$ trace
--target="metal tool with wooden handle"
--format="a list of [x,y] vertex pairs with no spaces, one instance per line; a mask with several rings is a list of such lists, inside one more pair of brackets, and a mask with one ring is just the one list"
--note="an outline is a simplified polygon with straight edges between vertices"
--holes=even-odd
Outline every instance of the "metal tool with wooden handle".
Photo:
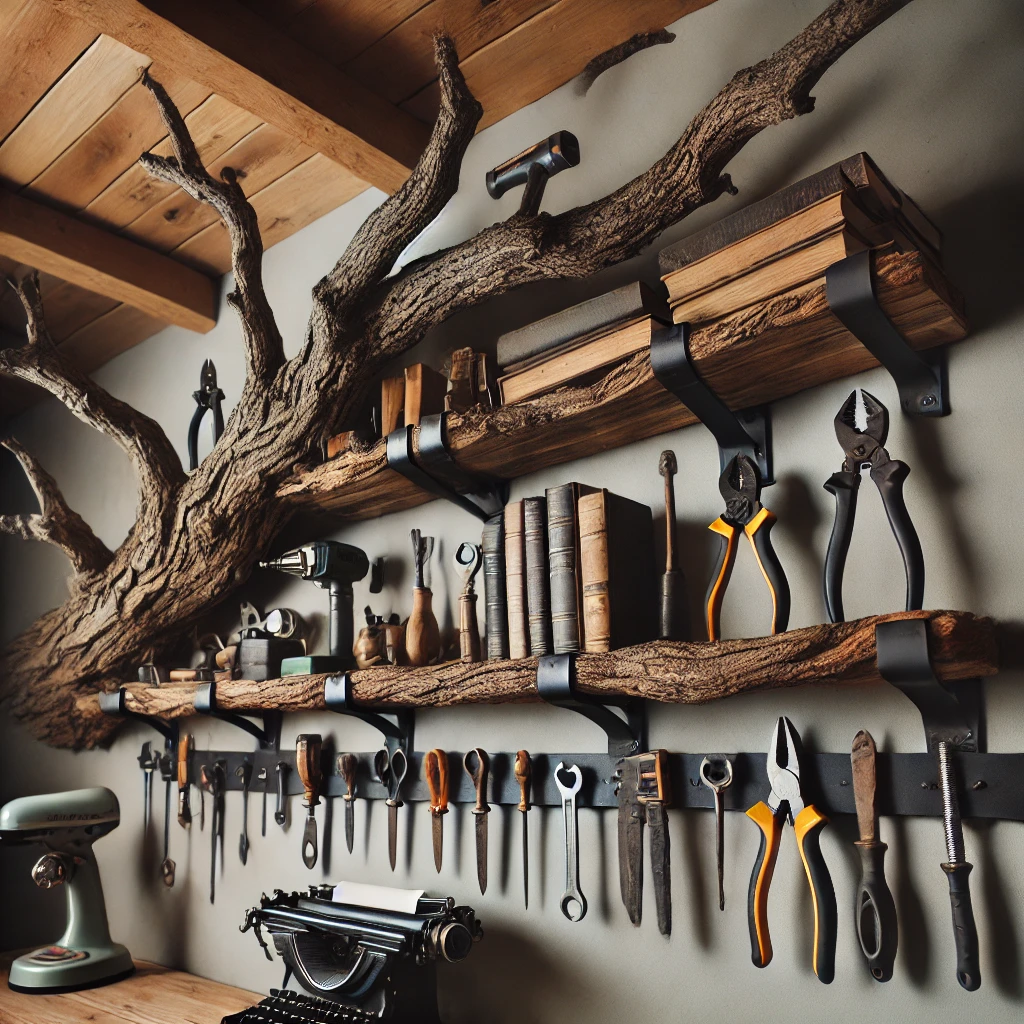
[[179,825],[186,829],[190,828],[192,817],[189,795],[188,766],[189,755],[194,749],[194,739],[192,734],[184,734],[179,737],[177,760],[178,807],[177,818]]
[[424,762],[424,770],[430,795],[430,811],[432,818],[432,840],[434,860],[436,870],[439,874],[442,864],[443,842],[443,815],[448,814],[448,763],[446,751],[436,748],[427,752]]
[[346,793],[342,796],[345,803],[345,829],[346,845],[349,853],[353,853],[354,839],[354,809],[357,760],[353,753],[343,753],[338,756],[337,763],[338,773],[346,784]]
[[472,812],[475,816],[475,824],[478,880],[481,894],[485,893],[487,885],[488,833],[488,815],[490,808],[486,801],[489,766],[488,754],[481,748],[476,748],[465,753],[464,766],[475,786],[476,802]]
[[659,638],[669,640],[685,640],[689,637],[687,600],[684,575],[678,566],[675,547],[676,520],[673,478],[678,468],[675,454],[671,449],[661,452],[659,463],[659,473],[663,476],[665,483],[666,557],[665,570],[661,578],[659,629]]
[[456,569],[463,581],[463,588],[459,598],[460,620],[460,654],[462,662],[476,662],[481,660],[481,647],[477,615],[477,595],[475,591],[475,578],[482,564],[482,551],[479,545],[463,542],[456,551],[454,559]]
[[304,791],[304,804],[307,808],[307,816],[302,839],[302,858],[306,868],[313,869],[318,858],[318,844],[314,809],[318,805],[322,783],[321,757],[322,753],[322,737],[318,734],[300,734],[296,741],[296,766]]
[[529,753],[525,750],[519,750],[516,755],[514,766],[514,774],[520,789],[520,801],[518,805],[518,809],[522,816],[522,852],[524,896],[524,906],[528,909],[529,893],[529,851],[528,834],[529,790],[531,781],[532,769]]

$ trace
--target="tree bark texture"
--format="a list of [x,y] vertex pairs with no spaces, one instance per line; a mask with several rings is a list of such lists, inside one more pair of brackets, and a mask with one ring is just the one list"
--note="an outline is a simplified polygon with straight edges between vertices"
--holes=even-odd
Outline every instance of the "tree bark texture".
[[[215,207],[227,224],[232,243],[235,289],[230,301],[241,320],[248,373],[240,398],[213,453],[188,477],[159,426],[67,366],[49,339],[33,278],[19,284],[29,321],[29,345],[0,352],[0,372],[44,386],[82,419],[110,435],[132,458],[139,480],[138,522],[104,568],[77,575],[66,603],[42,616],[3,652],[1,694],[35,737],[61,747],[86,748],[110,739],[117,723],[76,713],[76,698],[114,687],[132,675],[144,649],[159,656],[248,576],[290,513],[277,491],[298,464],[311,461],[320,444],[357,411],[379,369],[457,311],[531,281],[584,276],[638,254],[665,228],[733,187],[724,169],[735,154],[759,131],[812,109],[811,87],[851,45],[904,6],[907,0],[837,0],[774,56],[740,72],[693,118],[676,144],[653,167],[605,198],[555,217],[515,215],[460,244],[421,259],[388,278],[397,256],[435,217],[457,190],[462,159],[482,112],[465,86],[451,39],[436,40],[442,106],[427,148],[407,183],[370,215],[329,274],[316,286],[304,345],[286,362],[261,279],[262,248],[254,214],[229,169],[218,182],[202,168],[184,123],[159,84],[147,79],[173,142],[174,158],[143,157],[144,167]],[[84,555],[83,569],[98,555]]]

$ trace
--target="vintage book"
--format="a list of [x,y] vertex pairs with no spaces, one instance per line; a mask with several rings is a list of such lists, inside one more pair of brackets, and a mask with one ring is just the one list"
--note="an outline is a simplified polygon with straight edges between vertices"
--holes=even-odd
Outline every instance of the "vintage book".
[[485,627],[487,659],[509,658],[509,646],[506,583],[504,519],[502,514],[498,513],[487,520],[482,530],[482,569],[485,598]]
[[594,371],[621,361],[637,352],[649,347],[652,333],[662,327],[662,322],[646,317],[628,326],[602,335],[583,345],[545,359],[526,369],[499,378],[498,383],[503,406],[545,393]]
[[406,425],[418,426],[422,417],[443,412],[448,383],[447,378],[442,374],[420,363],[405,367],[404,376],[404,420]]
[[584,651],[604,652],[654,639],[657,633],[658,617],[656,594],[657,582],[654,548],[652,515],[650,507],[603,490],[579,497],[578,512],[584,629]]
[[405,395],[405,376],[400,377],[386,378],[381,382],[381,436],[385,437],[403,424]]
[[907,239],[897,239],[904,247],[921,249],[937,263],[941,249],[941,234],[920,209],[905,193],[891,185],[866,153],[859,153],[805,178],[710,225],[706,228],[667,247],[659,253],[659,265],[664,276],[790,216],[827,197],[847,190],[869,217],[878,222],[893,221]]
[[506,596],[507,602],[509,654],[510,658],[524,658],[530,656],[525,568],[524,531],[524,509],[522,500],[506,504],[504,512]]
[[851,254],[862,251],[869,246],[860,238],[850,231],[840,231],[821,238],[809,245],[790,252],[750,272],[709,290],[682,298],[673,304],[673,317],[676,323],[688,322],[695,323],[719,318],[782,293],[823,275],[829,266]]
[[553,654],[579,652],[583,642],[582,618],[579,613],[582,603],[582,580],[579,570],[578,500],[581,494],[594,493],[595,489],[584,484],[572,482],[546,489],[547,512],[548,558]]
[[637,281],[558,312],[541,320],[500,336],[497,345],[497,365],[502,368],[539,354],[573,339],[610,325],[642,316],[654,316],[670,320],[662,285],[653,286]]
[[548,568],[546,499],[539,497],[531,497],[523,500],[525,568],[527,617],[529,634],[530,656],[536,657],[553,654],[549,575]]

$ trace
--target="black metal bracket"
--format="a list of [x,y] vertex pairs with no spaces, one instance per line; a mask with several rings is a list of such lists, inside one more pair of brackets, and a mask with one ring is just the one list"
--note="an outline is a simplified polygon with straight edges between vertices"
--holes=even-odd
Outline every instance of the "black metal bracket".
[[645,748],[646,718],[643,702],[638,700],[614,701],[615,705],[621,707],[627,715],[624,719],[615,714],[607,704],[614,702],[597,701],[592,697],[577,690],[575,657],[572,653],[539,657],[537,672],[537,691],[544,701],[557,707],[577,712],[596,724],[607,734],[608,754],[617,757],[631,756]]
[[129,709],[126,704],[127,692],[123,686],[112,692],[103,692],[98,695],[98,701],[101,712],[141,722],[159,732],[164,737],[164,746],[166,750],[176,749],[179,735],[179,726],[177,720],[166,720],[143,714]]
[[939,741],[946,741],[961,751],[976,752],[982,749],[982,690],[979,680],[964,681],[959,683],[943,683],[935,677],[928,650],[926,622],[920,619],[907,619],[878,623],[875,630],[878,671],[883,678],[896,687],[915,704],[921,714],[929,751],[936,751]]
[[875,291],[870,249],[850,255],[831,265],[826,271],[826,296],[830,309],[840,321],[868,350],[895,380],[903,413],[926,416],[944,416],[950,413],[946,361],[941,351],[927,357],[911,348],[879,305]]
[[737,412],[731,411],[700,377],[692,363],[689,348],[690,324],[665,325],[667,329],[653,332],[650,347],[650,362],[655,377],[661,385],[678,399],[710,430],[719,446],[720,471],[738,454],[745,454],[757,464],[764,487],[774,483],[769,412],[766,406]]
[[423,418],[419,426],[419,457],[415,457],[413,451],[413,425],[408,425],[398,428],[386,437],[386,457],[389,468],[401,474],[421,489],[449,501],[483,521],[502,509],[508,500],[509,485],[508,481],[486,480],[470,475],[455,462],[448,447],[445,432],[445,413]]
[[328,710],[358,719],[375,728],[383,734],[387,748],[391,751],[400,748],[408,755],[412,749],[414,726],[414,711],[407,709],[385,714],[357,707],[354,703],[351,692],[351,682],[349,673],[345,672],[327,677],[324,682],[324,702]]
[[216,706],[216,682],[204,682],[197,685],[193,706],[197,714],[210,716],[234,725],[254,737],[262,750],[276,750],[279,743],[282,715],[281,711],[263,710],[262,715],[264,724],[262,729],[248,718],[236,713],[225,711]]

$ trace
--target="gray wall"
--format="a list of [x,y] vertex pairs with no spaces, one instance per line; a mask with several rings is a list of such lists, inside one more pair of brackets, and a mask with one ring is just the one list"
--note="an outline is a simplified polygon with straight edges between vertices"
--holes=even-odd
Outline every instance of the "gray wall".
[[[4,796],[98,783],[112,786],[122,802],[122,826],[98,845],[113,930],[136,954],[257,990],[279,983],[280,973],[236,927],[262,891],[340,877],[449,893],[477,908],[488,936],[464,965],[442,971],[443,1003],[451,1021],[679,1019],[843,1020],[870,1016],[924,1022],[952,1012],[994,1022],[1021,1019],[1024,831],[1017,823],[966,826],[983,957],[984,988],[969,996],[956,985],[939,821],[883,821],[890,877],[901,915],[902,939],[895,980],[880,987],[868,977],[857,948],[851,906],[858,874],[853,819],[834,821],[821,841],[838,893],[841,914],[836,982],[826,989],[810,973],[810,903],[791,835],[784,840],[771,895],[775,961],[762,973],[750,966],[744,899],[758,834],[741,814],[726,821],[727,912],[715,906],[713,818],[707,813],[671,813],[675,931],[670,941],[657,935],[651,906],[639,932],[630,927],[616,893],[614,814],[581,811],[582,871],[592,910],[583,924],[571,925],[557,911],[562,871],[558,812],[532,814],[534,906],[521,908],[518,854],[507,816],[492,814],[492,885],[485,898],[476,893],[470,817],[463,809],[448,816],[443,875],[434,877],[426,810],[402,812],[412,840],[394,876],[387,870],[385,816],[376,807],[349,859],[336,821],[332,864],[308,873],[301,864],[298,808],[287,833],[272,825],[243,870],[233,856],[241,814],[237,796],[227,802],[227,860],[214,909],[207,902],[209,833],[172,831],[179,884],[167,893],[156,879],[157,851],[142,851],[140,775],[134,758],[147,730],[128,728],[110,751],[76,755],[42,748],[9,722],[3,726]],[[1007,625],[1017,622],[1024,542],[1016,521],[1020,502],[1020,309],[1022,6],[1012,0],[982,4],[918,0],[849,53],[816,89],[817,112],[754,139],[730,168],[741,191],[666,234],[660,246],[839,158],[866,149],[946,230],[948,275],[966,293],[974,330],[949,353],[953,415],[939,423],[892,423],[890,451],[913,466],[906,494],[929,564],[926,604],[991,614]],[[580,136],[584,164],[551,183],[544,206],[554,212],[599,196],[645,168],[670,145],[693,112],[733,74],[787,40],[818,12],[824,0],[723,0],[677,24],[678,41],[644,52],[604,76],[582,98],[571,84],[482,133],[469,148],[460,193],[416,248],[421,252],[458,240],[515,209],[517,195],[492,203],[481,184],[485,169],[551,131],[569,127]],[[710,706],[651,708],[651,742],[675,750],[764,749],[775,715],[788,713],[813,748],[845,752],[858,728],[870,728],[883,751],[921,750],[921,723],[902,696],[882,685],[838,690],[821,687],[748,695]],[[766,495],[780,521],[775,536],[794,591],[793,627],[823,621],[820,568],[831,522],[831,499],[820,485],[839,464],[831,419],[853,385],[865,386],[895,409],[894,387],[873,371],[779,403],[773,408],[778,482]],[[695,598],[704,588],[713,544],[704,527],[719,513],[716,454],[708,432],[696,427],[515,481],[514,499],[571,478],[602,485],[659,508],[658,453],[670,445],[680,457],[678,499],[685,561]],[[205,338],[171,328],[109,364],[97,375],[105,386],[158,418],[182,452],[202,358],[213,356],[229,401],[240,392],[241,352],[231,313]],[[50,402],[21,417],[14,430],[59,479],[69,500],[111,545],[122,540],[133,516],[133,476],[119,451]],[[481,707],[422,713],[417,720],[418,747],[597,751],[600,734],[570,714],[538,707]],[[381,196],[370,191],[272,250],[265,259],[268,288],[291,353],[299,345],[311,287]],[[455,344],[489,345],[505,329],[656,269],[654,250],[591,281],[539,286],[460,316],[407,357],[435,363]],[[451,556],[459,541],[476,535],[476,524],[458,510],[437,504],[338,530],[337,537],[408,563],[408,530],[415,526],[438,538],[434,590],[439,608],[454,606]],[[847,610],[851,616],[896,609],[902,602],[902,570],[872,487],[867,489],[850,561]],[[8,637],[63,597],[66,567],[61,554],[37,545],[4,544],[3,633]],[[53,938],[59,894],[36,891],[22,870],[31,858],[4,852],[4,907],[13,942]],[[1011,751],[1024,747],[1018,668],[986,684],[990,750]],[[764,633],[769,621],[762,583],[742,553],[724,614],[727,635]],[[330,733],[339,749],[371,749],[377,739],[364,725],[312,714],[286,720],[284,744],[302,730]],[[259,604],[284,603],[316,619],[327,602],[313,587],[254,578],[246,592]],[[376,610],[409,613],[409,573],[372,601]],[[195,720],[196,745],[241,746],[238,732]],[[4,488],[4,510],[29,504],[17,480]]]

